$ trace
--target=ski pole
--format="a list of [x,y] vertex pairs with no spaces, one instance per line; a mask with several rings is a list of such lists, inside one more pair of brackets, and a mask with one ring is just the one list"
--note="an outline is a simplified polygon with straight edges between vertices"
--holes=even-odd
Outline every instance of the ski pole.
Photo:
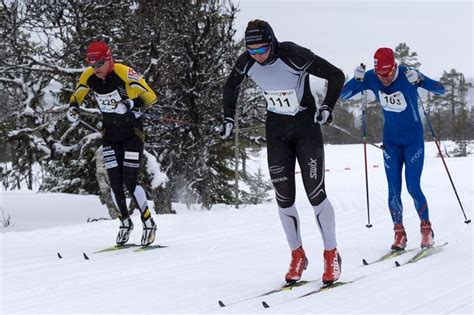
[[192,126],[200,128],[203,128],[203,126],[198,124],[192,123],[190,122],[177,119],[168,117],[163,117],[160,115],[145,113],[141,112],[131,111],[135,114],[140,115],[146,118],[152,119],[165,121],[175,123]]
[[96,132],[100,133],[100,131],[91,125],[87,123],[81,119],[78,119],[78,122],[83,124],[87,127]]
[[70,133],[75,129],[80,122],[79,119],[77,120],[73,123],[71,125],[62,135],[60,139],[61,142],[65,141],[64,140],[68,135]]
[[420,96],[418,94],[418,98],[420,101],[424,115],[428,123],[431,134],[436,145],[438,150],[438,152],[441,158],[449,179],[457,199],[465,220],[464,223],[468,224],[472,221],[469,219],[467,219],[466,214],[458,194],[451,176],[440,147],[439,143],[435,134],[429,117],[425,109],[424,103]]
[[[137,112],[132,112],[143,116],[145,116],[143,117],[159,120],[167,121],[176,123],[181,124],[198,127],[199,128],[204,128],[205,126],[193,123],[186,121],[180,120],[173,118],[167,117],[163,117],[160,115],[156,115],[147,113]],[[239,128],[233,130],[236,132],[247,132],[259,129],[262,129],[266,127],[264,126],[258,126],[256,127]]]
[[[364,139],[356,136],[351,133],[347,130],[333,123],[332,123],[328,125],[346,134],[352,138],[357,140],[360,142],[364,142]],[[383,146],[380,146],[376,144],[369,142],[366,143],[370,145],[371,145],[381,150],[383,150]]]
[[[366,107],[367,103],[366,94],[365,95],[363,90],[361,96],[361,101],[362,113],[361,117],[362,121],[362,127],[364,146],[363,145],[364,151],[364,156],[365,172],[366,194],[367,214],[368,222],[366,225],[367,228],[371,228],[373,226],[370,222],[370,212],[369,195],[368,174],[367,152],[367,142],[366,137],[367,139],[365,112]],[[365,67],[362,63],[361,66]]]
[[255,126],[257,127],[253,127],[239,128],[233,130],[236,132],[247,132],[251,131],[265,128],[265,126]]

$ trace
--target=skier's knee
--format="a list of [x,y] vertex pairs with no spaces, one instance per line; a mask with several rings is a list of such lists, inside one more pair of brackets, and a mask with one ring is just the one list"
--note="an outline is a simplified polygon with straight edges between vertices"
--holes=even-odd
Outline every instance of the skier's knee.
[[110,183],[110,187],[113,193],[119,198],[123,195],[123,190],[122,186],[120,182],[111,180]]
[[422,193],[421,191],[421,187],[418,185],[407,185],[407,190],[409,194],[413,197],[415,197]]
[[289,208],[293,206],[295,201],[294,199],[292,200],[290,200],[286,201],[288,200],[283,201],[277,200],[277,203],[280,208]]
[[313,207],[319,206],[322,203],[327,199],[327,197],[325,193],[320,193],[314,197],[309,199],[310,202]]

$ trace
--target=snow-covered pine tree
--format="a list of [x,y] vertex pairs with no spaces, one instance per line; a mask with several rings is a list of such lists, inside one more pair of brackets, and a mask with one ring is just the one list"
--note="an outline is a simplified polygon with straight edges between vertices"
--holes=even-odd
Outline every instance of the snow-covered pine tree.
[[48,73],[39,73],[37,66],[31,59],[38,47],[32,41],[25,28],[28,16],[25,11],[24,4],[19,1],[13,2],[2,2],[0,12],[2,43],[0,63],[0,70],[2,74],[0,78],[0,89],[6,102],[2,107],[8,107],[8,116],[2,119],[2,140],[16,149],[11,151],[11,165],[2,171],[2,181],[6,189],[18,189],[22,185],[32,189],[34,182],[33,167],[35,162],[49,157],[51,152],[47,145],[48,125],[37,113],[44,110],[41,100],[44,95],[44,89],[49,83],[52,76]]
[[408,66],[406,67],[418,68],[422,65],[421,64],[417,59],[417,55],[418,56],[416,52],[411,52],[409,46],[405,43],[401,43],[395,48],[394,53],[396,61],[397,59],[398,64]]
[[[133,2],[123,0],[119,2],[103,3],[92,1],[59,1],[52,6],[50,1],[39,1],[26,3],[29,14],[29,30],[35,33],[43,45],[42,50],[38,52],[38,60],[42,61],[45,71],[52,71],[56,74],[54,80],[59,83],[59,88],[51,92],[53,101],[48,105],[53,111],[64,113],[70,96],[74,90],[80,73],[84,70],[84,61],[85,51],[89,43],[95,39],[102,39],[108,41],[113,50],[115,41],[121,40],[122,30],[134,12],[130,8]],[[42,189],[51,190],[67,191],[73,193],[100,193],[99,186],[96,179],[94,158],[100,145],[100,135],[80,125],[75,130],[68,132],[69,124],[62,115],[54,134],[55,144],[53,148],[55,153],[55,158],[47,163],[45,167],[47,177]],[[83,119],[96,128],[100,129],[100,115],[90,95],[83,105]],[[67,137],[62,137],[67,131]]]
[[[120,43],[129,41],[126,30],[130,29],[129,25],[139,18],[134,15],[135,1],[127,1],[100,3],[93,1],[70,2],[62,1],[53,2],[40,0],[32,2],[11,2],[2,4],[2,13],[5,17],[2,29],[2,38],[9,38],[3,44],[11,50],[11,60],[2,57],[2,68],[7,68],[4,72],[11,77],[3,77],[0,83],[13,91],[28,102],[18,102],[17,111],[8,122],[8,141],[17,141],[30,151],[17,150],[18,158],[14,158],[13,167],[10,171],[2,171],[4,183],[8,183],[8,179],[24,178],[28,170],[20,167],[31,156],[31,160],[40,160],[45,176],[40,189],[76,193],[100,193],[96,178],[105,178],[96,171],[94,160],[100,144],[100,134],[79,126],[71,131],[70,125],[64,118],[68,100],[75,87],[79,74],[84,70],[84,55],[86,47],[93,40],[99,38],[108,41],[113,50]],[[84,103],[83,118],[95,127],[100,129],[100,115],[90,98]],[[109,192],[104,198],[111,213],[114,211]],[[34,34],[31,38],[22,34]],[[26,117],[29,125],[25,125]],[[22,42],[27,44],[19,47]]]
[[[234,202],[229,180],[233,177],[233,172],[229,167],[229,161],[233,156],[233,148],[227,143],[223,143],[213,128],[222,120],[222,90],[224,82],[236,58],[239,47],[233,40],[234,33],[233,24],[237,10],[231,2],[219,0],[203,0],[199,1],[139,1],[140,5],[148,15],[142,17],[146,21],[151,21],[155,28],[146,32],[153,35],[158,62],[148,73],[156,80],[155,88],[158,92],[159,104],[148,111],[179,122],[174,123],[169,120],[150,121],[147,130],[149,136],[148,143],[166,171],[170,181],[164,194],[170,196],[170,200],[201,204],[208,209],[217,202]],[[152,7],[158,5],[160,9],[153,11]]]
[[473,122],[469,115],[468,99],[467,94],[469,88],[472,88],[472,84],[466,81],[463,73],[460,73],[453,69],[448,72],[444,71],[440,81],[445,87],[446,91],[444,95],[435,95],[429,99],[430,111],[430,116],[436,136],[440,140],[445,140],[449,139],[456,142],[456,148],[451,152],[458,156],[464,156],[468,154],[467,142],[473,137],[472,130]]
[[268,197],[269,193],[268,192],[273,189],[272,183],[265,179],[260,166],[255,175],[248,175],[248,176],[245,182],[247,183],[249,187],[248,189],[249,191],[243,194],[242,203],[247,204],[254,204],[254,205],[270,201],[272,198]]
[[[466,82],[464,74],[460,73],[459,76],[459,88],[458,86],[460,104],[457,113],[455,120],[453,134],[454,132],[454,139],[456,146],[453,151],[454,156],[466,156],[471,153],[468,145],[471,139],[473,139],[473,124],[472,115],[469,115],[469,107],[467,101],[469,99],[467,96],[468,91],[472,86],[471,82]],[[472,108],[471,111],[472,114]]]
[[[454,155],[463,156],[467,155],[467,141],[472,138],[472,120],[469,119],[469,114],[465,96],[471,84],[465,80],[464,75],[453,69],[449,72],[444,72],[440,82],[444,84],[446,91],[445,95],[429,97],[427,109],[438,139],[453,139],[456,143],[456,147],[453,151]],[[409,47],[404,43],[400,43],[395,50],[395,57],[399,63],[410,67],[419,68],[421,64],[417,59],[417,52],[411,52]],[[428,127],[425,128],[425,139],[431,139],[430,131]]]

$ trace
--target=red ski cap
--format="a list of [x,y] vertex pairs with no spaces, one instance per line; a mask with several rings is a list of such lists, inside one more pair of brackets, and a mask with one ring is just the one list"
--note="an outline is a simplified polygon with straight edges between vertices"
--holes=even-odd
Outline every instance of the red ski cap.
[[86,60],[89,65],[92,65],[97,62],[103,60],[111,60],[112,57],[111,52],[108,46],[105,42],[100,41],[96,41],[91,43],[87,50]]
[[392,49],[383,47],[384,48],[380,48],[375,52],[374,57],[374,68],[377,74],[381,75],[382,76],[388,76],[390,73],[395,67],[396,66],[394,57],[394,53]]

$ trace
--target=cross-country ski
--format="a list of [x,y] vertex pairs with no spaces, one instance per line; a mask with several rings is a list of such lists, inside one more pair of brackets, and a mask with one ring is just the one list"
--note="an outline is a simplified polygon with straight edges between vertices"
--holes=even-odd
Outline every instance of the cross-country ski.
[[[363,278],[364,277],[360,277],[353,280],[347,281],[338,281],[331,284],[325,284],[315,289],[303,294],[296,297],[295,299],[300,299],[308,297],[318,293],[324,292],[344,285],[352,283],[359,279]],[[266,301],[262,301],[262,306],[265,308],[270,308],[270,306]],[[292,301],[290,300],[286,300],[281,302],[277,302],[277,305],[280,304],[286,303]]]
[[414,251],[416,249],[411,249],[407,250],[403,250],[395,251],[391,251],[374,260],[370,261],[368,261],[364,258],[363,260],[362,258],[363,265],[367,266],[375,263],[380,262],[397,257],[406,253]]
[[424,258],[428,257],[442,250],[444,246],[448,245],[448,241],[439,245],[435,245],[431,247],[419,250],[417,253],[408,260],[404,262],[400,263],[397,261],[395,261],[395,267],[399,267],[403,265],[417,262]]
[[298,288],[313,282],[315,282],[314,280],[310,281],[301,280],[293,284],[288,284],[282,285],[282,286],[260,294],[235,301],[226,304],[221,300],[218,301],[219,306],[224,307],[240,303],[257,298],[271,295],[276,293],[293,290],[294,288]]

